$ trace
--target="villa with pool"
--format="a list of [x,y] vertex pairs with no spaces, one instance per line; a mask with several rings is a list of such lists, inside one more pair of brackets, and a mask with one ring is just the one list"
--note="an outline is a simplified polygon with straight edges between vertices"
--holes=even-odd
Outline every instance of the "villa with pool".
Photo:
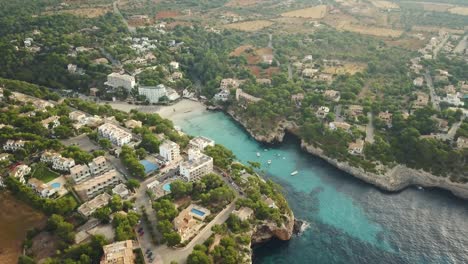
[[182,242],[190,239],[195,236],[198,232],[204,225],[203,221],[211,214],[210,210],[200,206],[192,204],[180,212],[180,213],[174,220],[174,227],[178,233],[181,237]]

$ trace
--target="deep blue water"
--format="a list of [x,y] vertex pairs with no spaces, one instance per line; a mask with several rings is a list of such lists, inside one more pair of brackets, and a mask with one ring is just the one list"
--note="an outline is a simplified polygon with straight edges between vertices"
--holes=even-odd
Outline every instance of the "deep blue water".
[[[310,223],[310,227],[300,236],[295,236],[288,242],[274,241],[254,249],[254,263],[438,263],[468,263],[468,202],[456,198],[448,192],[434,189],[430,190],[420,190],[410,188],[398,193],[389,193],[383,192],[334,168],[325,162],[302,151],[295,139],[289,138],[282,144],[274,147],[261,145],[253,139],[231,119],[221,112],[199,115],[193,114],[175,123],[189,134],[207,136],[231,149],[240,161],[260,161],[268,177],[283,186],[287,199],[297,218],[305,220]],[[300,173],[294,176],[289,174],[296,170]],[[266,164],[268,160],[272,161],[271,165]],[[257,158],[257,151],[262,155]]]

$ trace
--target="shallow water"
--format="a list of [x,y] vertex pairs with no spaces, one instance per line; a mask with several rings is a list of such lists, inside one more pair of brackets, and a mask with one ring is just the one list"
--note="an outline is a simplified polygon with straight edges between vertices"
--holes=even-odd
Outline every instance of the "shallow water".
[[[298,142],[292,138],[286,139],[284,143],[274,147],[261,145],[253,139],[229,117],[219,112],[188,114],[185,118],[174,121],[186,132],[193,135],[203,135],[209,137],[231,149],[240,161],[257,161],[262,163],[262,168],[271,179],[283,186],[287,199],[297,218],[310,222],[311,226],[300,236],[294,237],[289,242],[275,241],[254,249],[254,263],[468,263],[468,207],[467,202],[456,198],[448,192],[437,190],[420,190],[410,188],[398,193],[385,193],[345,173],[338,170],[319,159],[300,150]],[[294,176],[289,175],[296,170],[300,173]],[[268,160],[272,161],[270,165],[266,164]],[[260,158],[255,154],[260,152]]]

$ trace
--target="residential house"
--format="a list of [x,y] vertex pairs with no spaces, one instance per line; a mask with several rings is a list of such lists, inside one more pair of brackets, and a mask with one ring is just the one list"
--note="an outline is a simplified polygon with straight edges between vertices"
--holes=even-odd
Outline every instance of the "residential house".
[[429,100],[429,96],[426,94],[421,92],[417,92],[416,94],[417,98],[416,99],[413,103],[413,108],[422,108],[428,105]]
[[253,214],[254,213],[252,209],[248,207],[242,207],[237,210],[235,210],[231,213],[237,216],[241,221],[246,221],[252,218]]
[[329,124],[329,128],[332,130],[343,129],[341,130],[349,131],[349,130],[351,127],[351,125],[345,122],[330,122]]
[[417,87],[422,87],[424,83],[424,78],[422,77],[418,77],[413,80],[413,85]]
[[231,91],[227,89],[223,89],[214,95],[213,99],[216,101],[221,101],[225,102],[225,101],[229,100],[230,92]]
[[125,127],[126,127],[130,129],[139,128],[143,126],[141,125],[143,125],[141,121],[137,121],[137,120],[130,119],[130,120],[125,121]]
[[75,159],[62,157],[57,157],[53,162],[52,167],[54,170],[65,171],[69,171],[74,165],[75,167],[75,161],[73,160]]
[[173,224],[174,222],[174,228],[181,237],[181,241],[185,241],[193,236],[197,234],[197,233],[202,226],[203,225],[199,222],[202,221],[212,213],[208,209],[192,204],[180,212],[178,216],[174,219]]
[[82,123],[84,123],[86,119],[86,114],[80,111],[73,111],[69,113],[69,119],[75,122]]
[[120,147],[124,145],[129,143],[132,139],[132,134],[117,126],[113,124],[110,123],[106,123],[100,126],[99,125],[98,132],[99,136],[108,139],[114,144]]
[[40,180],[39,180],[35,178],[32,178],[28,180],[28,186],[30,186],[40,197],[44,198],[48,198],[55,194],[57,190],[49,186]]
[[457,93],[453,94],[446,94],[448,95],[440,100],[444,102],[445,102],[451,105],[458,106],[464,106],[464,102],[461,100],[460,99],[461,96],[460,93]]
[[159,147],[159,152],[162,157],[168,162],[177,161],[180,159],[180,148],[178,144],[169,140],[165,140]]
[[59,118],[61,117],[57,116],[51,116],[41,121],[41,123],[46,129],[53,128],[51,129],[58,127],[60,125]]
[[0,156],[0,162],[4,161],[8,161],[10,156],[10,154],[6,153],[1,153]]
[[127,240],[125,241],[115,242],[115,243],[103,246],[103,251],[104,253],[100,264],[131,264],[136,263],[136,258],[133,252],[134,245],[132,240]]
[[11,176],[17,179],[22,183],[25,184],[26,182],[24,176],[28,175],[31,171],[31,168],[28,166],[24,164],[20,164],[15,166],[10,170],[10,176]]
[[84,216],[88,217],[93,214],[96,210],[105,206],[107,206],[112,197],[108,194],[107,193],[103,193],[99,195],[98,195],[94,198],[82,204],[77,210],[80,213]]
[[378,115],[379,119],[380,119],[386,123],[387,127],[391,127],[392,125],[392,117],[393,115],[387,111],[383,112],[380,112]]
[[338,102],[340,99],[340,93],[339,91],[331,90],[325,90],[324,93],[325,98],[326,98],[333,101]]
[[125,184],[121,183],[117,185],[112,189],[112,193],[117,195],[121,197],[122,199],[126,199],[130,194],[130,192],[126,186]]
[[315,74],[319,72],[319,71],[320,70],[311,68],[307,68],[303,70],[302,73],[303,76],[308,78],[312,78],[316,75]]
[[461,149],[468,148],[468,138],[460,136],[460,138],[459,136],[456,142],[457,146],[457,148]]
[[174,70],[178,70],[179,68],[179,63],[175,61],[171,61],[169,64],[170,68]]
[[17,151],[18,149],[22,149],[28,141],[18,140],[7,140],[7,141],[3,147],[4,150],[7,151]]
[[231,78],[225,78],[227,79],[222,79],[220,83],[220,88],[224,90],[235,89],[239,88],[240,84],[239,80]]
[[110,170],[112,168],[108,165],[107,161],[104,156],[99,156],[95,158],[87,165],[81,164],[79,164],[74,166],[70,168],[70,175],[74,182],[77,183],[81,182],[93,176],[95,176]]
[[171,76],[173,80],[178,80],[183,78],[183,74],[180,72],[173,72]]
[[353,155],[360,155],[363,153],[364,145],[364,141],[361,139],[359,139],[354,142],[349,143],[348,148],[348,152]]
[[363,115],[364,111],[363,107],[360,105],[350,105],[349,107],[348,105],[347,115],[352,118],[356,119],[358,116]]
[[328,114],[330,111],[330,109],[328,107],[324,106],[320,106],[316,113],[316,116],[320,118],[325,118]]

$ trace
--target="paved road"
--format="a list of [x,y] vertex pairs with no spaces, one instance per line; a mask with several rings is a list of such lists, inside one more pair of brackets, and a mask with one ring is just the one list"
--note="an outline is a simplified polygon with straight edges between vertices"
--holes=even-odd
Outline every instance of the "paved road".
[[447,135],[447,139],[452,140],[453,140],[455,136],[457,131],[463,122],[463,121],[465,118],[465,116],[462,116],[460,121],[453,124],[449,131],[448,131]]
[[272,34],[271,33],[267,35],[269,36],[268,48],[273,48],[272,41]]
[[454,48],[453,52],[456,53],[463,53],[465,49],[466,47],[467,49],[467,44],[468,44],[467,42],[468,36],[464,36],[460,41],[456,47]]
[[428,88],[429,86],[430,92],[430,97],[433,107],[438,111],[440,111],[439,98],[436,94],[434,88],[432,78],[428,70],[426,70],[425,75],[424,74],[426,81]]
[[374,143],[374,131],[373,120],[373,116],[371,112],[368,112],[367,115],[368,120],[369,120],[367,125],[366,128],[366,136],[365,141],[371,143],[371,144]]
[[130,33],[136,33],[136,29],[133,27],[129,26],[128,22],[127,21],[121,13],[118,7],[119,0],[118,0],[114,2],[113,3],[113,9],[114,13],[122,17],[123,21],[127,27]]
[[344,120],[343,116],[341,114],[342,109],[342,105],[340,104],[338,105],[336,105],[334,109],[335,115],[335,122],[343,122]]
[[447,42],[449,38],[449,34],[448,33],[446,37],[444,37],[444,38],[439,45],[436,46],[433,51],[433,58],[436,59],[440,50],[444,47]]

